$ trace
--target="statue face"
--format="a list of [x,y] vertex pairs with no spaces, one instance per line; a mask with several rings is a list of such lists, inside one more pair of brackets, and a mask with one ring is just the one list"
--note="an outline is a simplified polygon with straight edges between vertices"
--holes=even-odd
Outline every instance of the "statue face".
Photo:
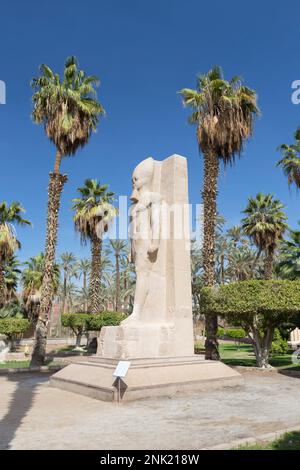
[[137,166],[133,173],[132,181],[133,189],[138,191],[143,187],[147,186],[151,183],[153,175],[154,166],[154,162],[152,158],[147,159]]

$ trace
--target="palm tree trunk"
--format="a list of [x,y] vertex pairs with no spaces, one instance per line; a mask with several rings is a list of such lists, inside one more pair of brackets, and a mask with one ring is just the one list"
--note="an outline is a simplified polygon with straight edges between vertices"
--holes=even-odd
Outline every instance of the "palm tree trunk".
[[[64,184],[67,180],[67,176],[56,172],[50,173],[50,177],[48,191],[48,205],[47,228],[45,254],[45,261],[44,272],[41,290],[41,299],[39,317],[36,325],[35,338],[32,357],[31,361],[31,365],[39,365],[43,364],[45,358],[46,352],[47,333],[49,317],[53,295],[53,271],[55,260],[57,240],[58,222],[58,216],[60,205],[60,199]],[[55,167],[57,169],[57,160]]]
[[221,284],[225,284],[225,258],[223,253],[221,256]]
[[254,271],[257,263],[260,257],[261,253],[262,250],[259,248],[255,258],[252,265],[251,270],[252,274],[252,278],[254,278]]
[[[83,273],[83,286],[84,292],[86,292],[87,284],[87,273],[85,270]],[[87,312],[88,310],[88,305],[86,299],[84,302],[84,311]]]
[[5,304],[6,293],[6,289],[4,273],[4,268],[1,262],[0,267],[0,308],[4,306]]
[[[204,229],[203,252],[204,282],[205,286],[213,287],[215,284],[215,236],[217,209],[217,189],[219,170],[219,161],[217,156],[212,152],[207,152],[204,156],[204,188],[202,193],[204,205]],[[207,314],[205,321],[206,338],[205,345],[205,358],[212,360],[219,360],[218,343],[217,339],[218,321],[217,315],[213,314]]]
[[119,255],[116,255],[116,310],[118,313],[121,309],[120,300],[120,276],[119,259]]
[[64,315],[66,312],[66,306],[67,288],[67,274],[65,270],[64,272],[63,289],[63,297],[62,308],[61,310]]
[[266,254],[266,256],[264,262],[264,276],[265,280],[271,280],[273,275],[273,271],[274,255],[274,251],[273,249],[269,249]]
[[95,234],[92,236],[91,243],[92,252],[91,254],[92,260],[91,265],[90,288],[90,313],[100,313],[102,304],[101,299],[101,282],[102,270],[101,263],[102,243],[102,239]]

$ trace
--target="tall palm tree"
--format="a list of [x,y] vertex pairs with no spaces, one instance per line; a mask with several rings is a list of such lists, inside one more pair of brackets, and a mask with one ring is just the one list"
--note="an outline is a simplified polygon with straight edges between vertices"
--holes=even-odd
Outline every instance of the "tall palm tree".
[[115,291],[116,295],[115,300],[115,310],[118,312],[122,311],[121,310],[121,304],[120,293],[121,289],[120,282],[120,260],[125,254],[125,250],[127,246],[127,244],[126,240],[120,240],[116,239],[114,240],[110,240],[110,244],[113,250],[113,251],[115,258],[115,270],[116,280]]
[[92,133],[96,129],[100,116],[104,114],[104,109],[98,101],[95,89],[99,82],[95,76],[87,76],[84,71],[79,69],[77,59],[73,56],[66,59],[64,73],[62,78],[48,66],[44,64],[40,66],[40,76],[33,79],[31,84],[34,91],[33,98],[33,109],[32,116],[34,123],[43,124],[47,136],[56,148],[54,172],[50,173],[48,192],[48,204],[47,227],[45,251],[45,270],[41,292],[41,302],[39,319],[37,323],[32,359],[31,364],[40,364],[44,362],[46,347],[48,318],[53,296],[51,280],[55,259],[57,241],[58,219],[62,189],[68,178],[60,173],[61,161],[63,157],[74,155],[79,148],[87,144]]
[[266,194],[258,193],[255,198],[249,197],[246,209],[242,212],[247,215],[242,221],[243,230],[247,234],[258,249],[258,253],[264,252],[265,254],[264,266],[265,278],[267,280],[272,279],[273,272],[274,256],[275,251],[283,237],[283,235],[287,227],[286,221],[287,217],[283,211],[284,205],[270,194]]
[[65,314],[67,291],[67,284],[69,283],[72,272],[73,271],[74,272],[75,263],[77,262],[77,258],[76,257],[73,253],[69,252],[65,252],[60,255],[60,261],[61,259],[60,265],[62,269],[63,273],[63,280],[62,301],[62,305],[61,312]]
[[228,248],[228,241],[225,236],[217,234],[215,242],[215,249],[216,271],[216,277],[217,281],[221,284],[225,284],[225,270],[226,272],[225,265]]
[[76,295],[77,297],[79,291],[78,287],[75,283],[71,282],[67,282],[66,286],[62,285],[60,286],[59,295],[65,299],[65,311],[62,313],[73,313],[73,309],[74,303],[76,300]]
[[83,281],[82,288],[86,289],[87,287],[88,276],[90,272],[91,266],[91,262],[89,259],[83,258],[84,259],[80,259],[77,263],[77,268],[79,280],[82,276],[82,283]]
[[0,309],[5,304],[6,296],[5,269],[6,264],[20,246],[20,244],[16,237],[14,226],[14,224],[22,226],[27,225],[31,225],[29,221],[24,219],[22,215],[25,211],[18,201],[9,205],[5,202],[1,202],[0,205]]
[[[88,259],[83,258],[85,259],[80,259],[77,264],[78,277],[80,280],[81,276],[83,280],[82,287],[82,292],[84,293],[83,298],[85,294],[88,291],[87,287],[88,283],[88,277],[90,273],[91,267],[91,261]],[[86,296],[85,298],[86,300],[84,304],[84,311],[87,312],[88,308],[88,297]]]
[[101,185],[97,180],[91,179],[87,179],[83,187],[78,188],[81,197],[73,199],[73,209],[75,212],[74,219],[75,228],[80,234],[82,243],[86,244],[88,240],[91,244],[91,264],[90,287],[90,307],[91,313],[96,313],[100,311],[101,307],[101,264],[102,240],[104,233],[108,230],[108,226],[111,220],[116,216],[117,212],[115,208],[111,204],[114,199],[114,193],[108,191],[108,185]]
[[[189,118],[189,123],[197,125],[197,140],[204,159],[204,181],[202,194],[204,205],[204,236],[203,245],[204,285],[209,286],[215,285],[215,243],[217,204],[217,190],[220,160],[226,165],[233,163],[236,157],[240,155],[243,149],[244,141],[251,136],[253,129],[253,118],[259,111],[256,103],[257,99],[255,91],[243,85],[240,77],[235,77],[228,81],[224,79],[221,67],[215,66],[205,75],[200,75],[197,79],[196,89],[189,89],[185,88],[180,91],[184,105],[192,108],[192,113]],[[206,315],[206,342],[205,346],[207,359],[219,359],[217,336],[218,322],[216,315]]]
[[300,186],[300,128],[298,128],[295,133],[295,142],[292,144],[283,144],[278,147],[283,157],[278,161],[277,166],[281,166],[285,175],[288,179],[288,185],[294,184],[299,190]]

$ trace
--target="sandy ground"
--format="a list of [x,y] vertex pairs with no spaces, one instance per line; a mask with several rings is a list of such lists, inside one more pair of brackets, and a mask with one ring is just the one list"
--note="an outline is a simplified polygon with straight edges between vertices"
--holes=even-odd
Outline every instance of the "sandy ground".
[[57,389],[48,386],[49,375],[42,373],[25,373],[0,376],[0,449],[185,449],[200,449],[276,431],[300,424],[300,379],[273,373],[244,373],[245,385],[234,389],[226,389],[210,392],[202,392],[195,396],[151,399],[120,405],[106,403]]

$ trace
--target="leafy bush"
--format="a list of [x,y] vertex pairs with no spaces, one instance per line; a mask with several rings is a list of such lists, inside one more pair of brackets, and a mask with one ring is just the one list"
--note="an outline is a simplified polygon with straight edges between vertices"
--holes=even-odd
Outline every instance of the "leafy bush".
[[9,341],[10,350],[14,350],[14,346],[17,336],[23,333],[29,329],[30,323],[27,319],[21,318],[11,318],[0,318],[0,334],[5,335]]
[[81,342],[82,335],[86,333],[87,331],[87,325],[89,320],[90,314],[82,313],[76,313],[72,314],[63,314],[61,318],[61,322],[63,327],[68,327],[72,330],[76,337],[76,347],[79,347]]
[[222,316],[230,323],[238,326],[250,332],[252,337],[257,363],[259,367],[269,367],[268,361],[274,330],[284,323],[296,324],[299,320],[300,306],[300,282],[292,281],[274,281],[252,280],[239,282],[227,285],[223,285],[218,288],[203,288],[201,292],[201,306],[202,312],[208,315],[212,313]]
[[234,328],[230,329],[226,329],[225,332],[225,336],[236,340],[245,338],[246,337],[246,333],[244,329],[240,328]]
[[103,326],[115,326],[119,325],[122,320],[126,318],[126,317],[123,313],[108,311],[106,312],[102,312],[98,314],[81,313],[67,314],[62,314],[62,326],[71,328],[71,329],[76,336],[76,347],[80,346],[81,337],[89,331],[100,331]]
[[283,355],[288,353],[289,351],[289,346],[287,342],[281,335],[279,329],[275,329],[270,353],[272,355]]
[[90,331],[100,331],[103,326],[117,326],[127,317],[123,313],[110,311],[105,311],[107,312],[102,312],[98,314],[93,314],[89,315],[88,321],[87,324],[87,329]]

